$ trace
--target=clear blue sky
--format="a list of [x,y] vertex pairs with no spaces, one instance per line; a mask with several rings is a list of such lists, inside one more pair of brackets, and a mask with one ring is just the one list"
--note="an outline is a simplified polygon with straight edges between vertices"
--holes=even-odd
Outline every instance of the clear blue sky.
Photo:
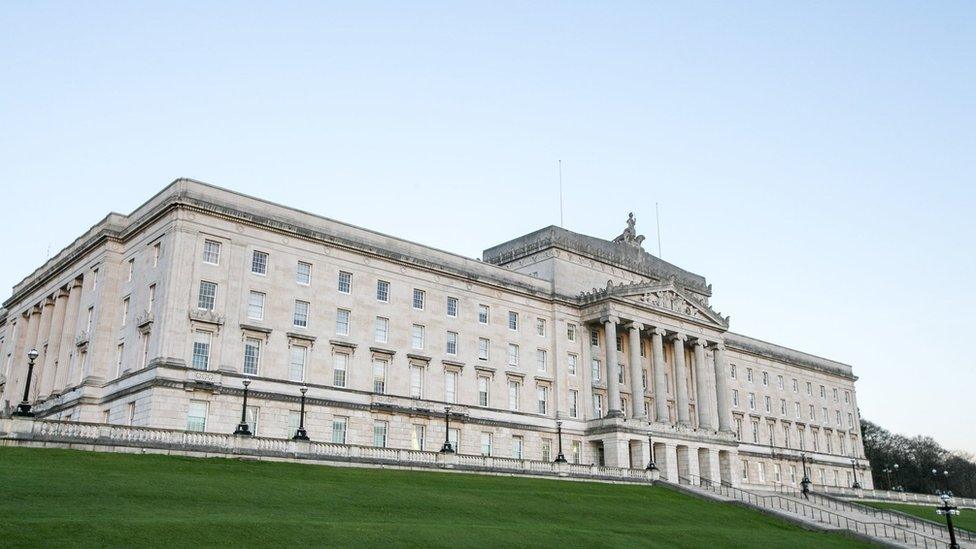
[[188,176],[473,257],[499,242],[558,221],[556,160],[564,160],[566,228],[608,238],[620,233],[627,211],[636,211],[639,229],[654,243],[654,202],[662,204],[663,258],[709,278],[716,308],[731,316],[734,330],[855,365],[862,415],[898,432],[930,434],[949,447],[976,451],[976,349],[973,345],[976,122],[976,3],[896,2],[815,3],[473,3],[309,4],[25,2],[6,3],[0,17],[0,195],[6,220],[0,287],[8,288],[110,210],[128,212],[175,177]]

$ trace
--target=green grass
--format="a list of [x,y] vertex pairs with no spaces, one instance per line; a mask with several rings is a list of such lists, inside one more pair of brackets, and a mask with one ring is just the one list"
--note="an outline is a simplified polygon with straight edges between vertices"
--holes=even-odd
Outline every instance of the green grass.
[[[884,502],[863,502],[867,505],[878,508],[885,509],[891,509],[919,517],[945,524],[945,517],[941,516],[936,513],[934,505],[925,506],[921,505],[900,503]],[[971,531],[976,532],[976,510],[970,509],[960,509],[960,514],[953,517],[953,522],[955,526]]]
[[110,546],[285,546],[298,544],[315,546],[480,547],[681,547],[754,546],[802,548],[863,547],[868,544],[842,535],[808,531],[739,506],[700,500],[666,488],[447,473],[330,467],[302,464],[99,453],[48,449],[0,448],[0,545],[5,547]]

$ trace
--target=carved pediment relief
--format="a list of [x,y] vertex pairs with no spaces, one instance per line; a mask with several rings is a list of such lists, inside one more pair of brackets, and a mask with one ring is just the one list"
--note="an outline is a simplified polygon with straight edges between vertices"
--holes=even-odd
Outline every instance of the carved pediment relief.
[[693,319],[718,325],[727,328],[729,321],[729,317],[723,316],[709,306],[706,296],[685,291],[677,285],[673,278],[665,281],[646,283],[622,283],[615,285],[609,280],[606,288],[595,288],[588,292],[581,292],[579,296],[580,303],[591,303],[604,298],[615,297],[634,302],[643,306],[676,314]]

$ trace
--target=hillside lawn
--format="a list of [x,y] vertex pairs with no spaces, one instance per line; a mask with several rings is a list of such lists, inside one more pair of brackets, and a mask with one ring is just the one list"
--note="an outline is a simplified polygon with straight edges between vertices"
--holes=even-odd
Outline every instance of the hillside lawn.
[[[936,513],[934,504],[929,506],[912,504],[885,502],[862,502],[865,504],[873,507],[885,509],[891,509],[937,522],[944,525],[946,524],[945,517],[941,516]],[[960,514],[952,517],[954,526],[968,530],[972,532],[976,532],[976,510],[970,509],[960,509]]]
[[810,531],[735,505],[700,500],[662,486],[641,486],[436,472],[423,472],[268,462],[101,453],[67,450],[0,447],[0,545],[5,547],[124,546],[270,546],[521,547],[752,547],[756,546],[802,548],[865,547],[869,544],[841,534]]

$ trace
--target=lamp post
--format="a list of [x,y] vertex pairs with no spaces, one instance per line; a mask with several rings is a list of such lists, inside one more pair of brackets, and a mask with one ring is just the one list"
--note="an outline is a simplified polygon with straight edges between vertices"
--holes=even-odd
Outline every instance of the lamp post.
[[801,481],[802,493],[806,499],[809,499],[809,489],[811,482],[808,475],[805,460],[805,454],[801,454],[801,459],[803,472],[803,476]]
[[882,469],[882,471],[886,477],[886,482],[887,488],[888,490],[892,490],[891,476],[891,471],[892,471],[891,467],[887,466]]
[[451,406],[445,406],[445,440],[440,451],[442,453],[455,453],[455,450],[451,444],[449,435],[450,433],[450,416]]
[[292,440],[310,440],[304,427],[305,404],[308,387],[303,385],[300,389],[301,394],[300,401],[300,417],[299,426]]
[[562,428],[561,430],[562,421],[557,419],[556,423],[557,427],[558,453],[554,461],[556,463],[566,463],[567,461],[563,453],[562,442]]
[[899,464],[895,463],[893,466],[894,480],[895,485],[894,488],[895,491],[901,491],[901,486],[899,482],[899,478],[898,474],[899,468]]
[[949,494],[951,497],[951,492],[949,492],[948,487],[948,477],[949,473],[946,469],[942,471],[942,475],[943,490],[940,492],[938,488],[940,479],[939,471],[933,468],[932,473],[935,479],[936,489],[936,494]]
[[650,432],[648,433],[649,451],[649,462],[647,466],[646,465],[646,470],[653,471],[658,469],[655,463],[654,456],[654,450],[653,446],[652,433]]
[[31,411],[31,405],[29,402],[29,392],[34,364],[34,362],[39,355],[37,350],[32,348],[28,353],[27,356],[29,360],[28,369],[24,391],[23,400],[18,406],[16,411],[11,415],[22,417],[34,417],[35,414]]
[[851,462],[853,474],[853,480],[852,489],[861,489],[861,485],[858,481],[857,476],[856,460],[851,458]]
[[248,387],[251,382],[249,379],[243,379],[243,398],[241,418],[240,424],[238,425],[233,434],[238,435],[248,436],[252,435],[247,422],[246,413],[247,409]]
[[959,549],[959,546],[956,540],[951,515],[959,515],[958,507],[950,505],[951,494],[944,492],[939,496],[942,501],[942,506],[936,508],[937,514],[946,516],[947,527],[949,531],[950,539],[950,549]]

